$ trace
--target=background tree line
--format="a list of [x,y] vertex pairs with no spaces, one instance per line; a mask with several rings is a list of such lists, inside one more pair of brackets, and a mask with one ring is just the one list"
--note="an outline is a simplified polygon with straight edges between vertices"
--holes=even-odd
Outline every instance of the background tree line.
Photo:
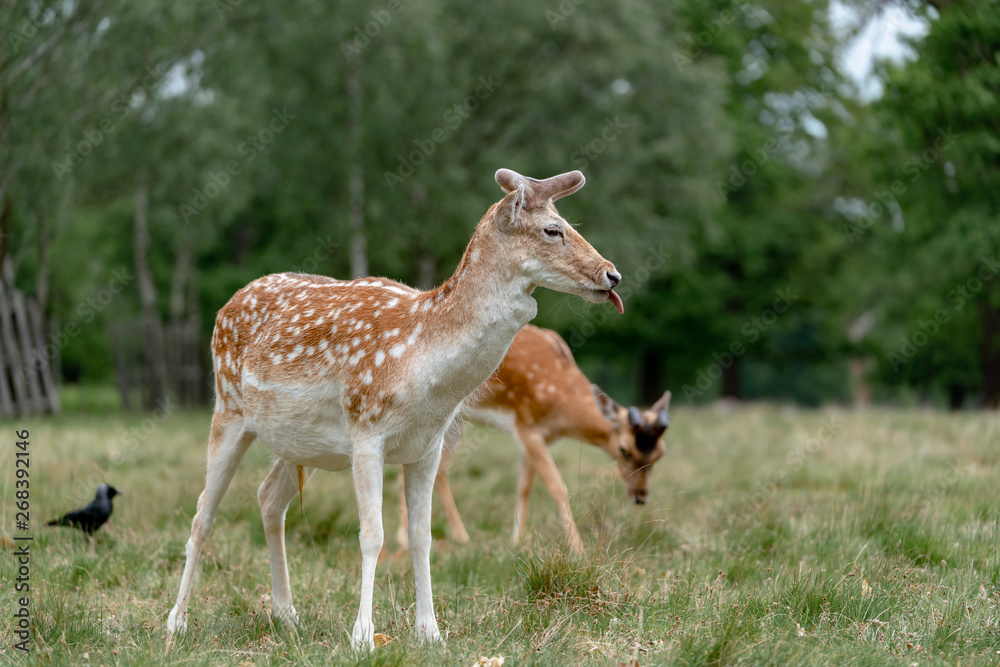
[[[215,312],[242,285],[267,272],[302,270],[336,276],[379,274],[429,288],[449,276],[482,213],[500,195],[491,175],[501,165],[539,177],[581,168],[589,184],[559,208],[625,275],[626,315],[619,318],[556,294],[541,294],[538,323],[561,330],[589,375],[624,400],[656,398],[665,386],[692,403],[724,396],[818,402],[853,400],[871,390],[876,400],[1000,406],[1000,291],[997,280],[1000,114],[1000,9],[995,2],[855,2],[843,5],[855,19],[837,24],[826,1],[556,3],[362,2],[129,2],[98,0],[88,3],[12,2],[0,10],[0,278],[40,301],[64,382],[87,386],[113,383],[114,323],[137,322],[155,398],[168,393],[163,378],[171,365],[162,343],[170,324],[185,323],[200,334],[205,357]],[[878,66],[884,94],[869,102],[838,66],[840,55],[869,20],[899,6],[929,25],[904,64]],[[86,324],[71,338],[57,336],[72,322]],[[109,285],[125,282],[104,304]]]

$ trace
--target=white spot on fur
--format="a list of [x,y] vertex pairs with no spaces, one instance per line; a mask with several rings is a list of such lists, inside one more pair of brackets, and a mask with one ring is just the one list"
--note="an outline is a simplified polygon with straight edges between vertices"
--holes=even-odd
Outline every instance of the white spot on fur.
[[398,344],[392,347],[389,354],[394,358],[400,358],[405,351],[405,344]]
[[378,350],[375,354],[374,360],[374,364],[377,368],[381,366],[385,358],[385,354],[383,350]]
[[418,322],[415,328],[407,340],[407,345],[413,345],[417,338],[419,334],[422,327],[422,322]]

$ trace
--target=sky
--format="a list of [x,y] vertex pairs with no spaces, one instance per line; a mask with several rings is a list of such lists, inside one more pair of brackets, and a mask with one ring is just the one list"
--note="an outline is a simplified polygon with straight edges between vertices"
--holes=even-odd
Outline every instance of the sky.
[[[912,50],[899,41],[900,37],[926,35],[930,28],[926,19],[915,16],[896,3],[888,4],[879,14],[873,17],[848,47],[842,51],[839,65],[843,71],[852,77],[859,85],[862,99],[872,100],[882,96],[882,84],[873,76],[873,63],[877,58],[886,58],[898,62],[913,56]],[[835,2],[830,6],[833,25],[846,31],[854,28],[859,20],[855,9],[840,2]]]

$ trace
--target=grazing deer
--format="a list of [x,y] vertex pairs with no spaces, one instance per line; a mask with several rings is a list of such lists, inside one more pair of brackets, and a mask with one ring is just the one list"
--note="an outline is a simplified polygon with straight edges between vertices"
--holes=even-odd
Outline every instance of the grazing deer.
[[[567,489],[548,449],[550,445],[564,436],[589,443],[607,452],[617,463],[617,468],[634,503],[643,504],[647,501],[650,470],[664,452],[663,436],[669,426],[668,412],[671,394],[668,390],[648,411],[621,407],[588,380],[576,365],[569,347],[556,332],[528,325],[519,332],[496,373],[476,392],[468,398],[459,418],[500,429],[512,435],[523,447],[512,541],[518,543],[525,525],[528,502],[535,475],[539,475],[556,504],[571,550],[582,555],[583,545],[569,505]],[[463,543],[469,540],[448,484],[448,465],[458,441],[449,434],[435,482],[439,497],[445,509],[453,539]],[[400,502],[401,525],[396,537],[401,546],[407,546],[406,534],[402,527],[406,520],[406,505]],[[400,488],[405,488],[401,475]]]
[[557,212],[552,202],[578,190],[586,181],[578,170],[540,181],[501,168],[495,178],[507,196],[490,208],[478,225],[454,275],[436,290],[422,292],[381,277],[347,281],[302,274],[277,274],[261,278],[240,289],[218,314],[212,340],[216,401],[209,440],[206,486],[197,503],[178,597],[167,622],[170,635],[186,627],[187,608],[201,551],[214,523],[218,507],[247,448],[259,436],[278,458],[258,492],[270,558],[275,616],[294,622],[297,618],[290,591],[284,540],[284,521],[288,505],[316,469],[352,471],[360,520],[361,584],[359,609],[350,640],[355,647],[373,647],[372,601],[376,565],[383,543],[382,506],[384,464],[402,464],[410,480],[405,493],[416,592],[415,633],[420,639],[441,639],[433,607],[429,563],[432,489],[446,431],[467,395],[488,379],[500,363],[516,334],[537,312],[532,290],[543,286],[596,302],[611,301],[621,314],[622,302],[613,289],[622,277]]

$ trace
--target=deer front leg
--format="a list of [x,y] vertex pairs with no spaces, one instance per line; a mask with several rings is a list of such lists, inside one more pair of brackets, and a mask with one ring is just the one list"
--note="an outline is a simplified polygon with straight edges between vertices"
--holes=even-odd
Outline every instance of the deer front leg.
[[523,445],[527,457],[555,502],[571,549],[575,553],[579,555],[584,554],[583,543],[577,530],[569,504],[567,489],[543,437],[527,429],[518,429],[518,436]]
[[352,469],[360,521],[360,543],[362,555],[361,595],[358,614],[351,637],[352,645],[357,649],[363,648],[374,649],[374,627],[372,619],[373,594],[376,565],[383,545],[382,502],[384,458],[381,442],[356,443],[352,464]]
[[512,536],[512,544],[519,544],[521,535],[526,526],[527,510],[535,475],[535,471],[527,454],[523,452],[520,464],[520,472],[518,481],[517,496],[515,511],[514,526]]
[[419,639],[440,641],[441,637],[436,620],[433,603],[429,558],[431,543],[431,510],[434,481],[438,468],[441,450],[441,441],[417,463],[404,465],[406,481],[405,488],[405,495],[408,512],[408,534],[415,580],[416,596],[415,634]]

